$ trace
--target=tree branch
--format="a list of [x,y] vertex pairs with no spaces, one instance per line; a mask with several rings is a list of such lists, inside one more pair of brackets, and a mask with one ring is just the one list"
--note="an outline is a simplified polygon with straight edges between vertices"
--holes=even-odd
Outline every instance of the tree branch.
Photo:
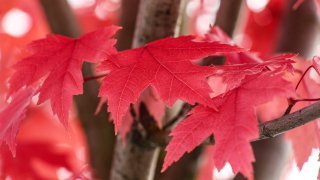
[[80,27],[72,11],[67,2],[68,1],[62,0],[58,0],[54,1],[50,0],[41,0],[39,1],[44,11],[44,13],[47,19],[48,25],[49,25],[52,32],[55,33],[71,37],[76,37],[80,35],[81,33]]
[[[317,102],[290,114],[282,116],[282,117],[263,123],[262,122],[259,126],[259,137],[256,139],[251,142],[253,142],[271,138],[273,138],[290,130],[301,126],[320,117],[320,102]],[[169,135],[170,131],[166,130],[167,131],[160,131],[153,134],[152,135],[149,139],[159,146],[165,147],[169,142],[170,140]],[[205,144],[214,144],[214,138],[209,138],[206,142]]]
[[256,140],[260,140],[274,137],[283,133],[287,131],[303,125],[315,119],[320,117],[320,102],[316,102],[318,103],[313,104],[295,112],[284,116],[277,119],[260,124],[259,127],[260,134],[258,139]]
[[117,43],[116,45],[118,50],[120,51],[128,49],[130,49],[132,45],[134,34],[139,5],[140,4],[140,0],[122,0],[121,3],[121,11],[119,21],[119,25],[123,27],[118,33],[117,39]]

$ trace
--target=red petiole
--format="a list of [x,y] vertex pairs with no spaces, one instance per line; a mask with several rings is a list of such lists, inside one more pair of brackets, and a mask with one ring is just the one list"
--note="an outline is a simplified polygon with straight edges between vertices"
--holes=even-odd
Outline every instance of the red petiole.
[[303,74],[300,79],[295,88],[296,91],[298,87],[307,73],[311,68],[314,68],[312,65],[308,67]]

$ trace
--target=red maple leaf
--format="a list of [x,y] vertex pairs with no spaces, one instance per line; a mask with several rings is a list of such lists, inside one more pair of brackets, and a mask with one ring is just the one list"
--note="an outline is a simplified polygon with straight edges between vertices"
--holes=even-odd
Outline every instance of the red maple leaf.
[[293,88],[289,82],[284,80],[281,73],[274,74],[274,72],[267,71],[257,74],[247,76],[238,87],[216,97],[213,100],[218,106],[219,111],[216,111],[209,107],[205,107],[201,105],[192,110],[189,117],[178,124],[171,134],[173,137],[166,149],[167,153],[162,171],[163,171],[174,162],[178,160],[185,152],[189,152],[213,134],[215,142],[214,155],[214,161],[217,168],[219,169],[223,168],[226,162],[230,163],[234,171],[243,173],[247,177],[252,178],[253,169],[251,164],[254,160],[254,158],[250,142],[258,137],[258,124],[255,111],[255,107],[270,100],[275,96],[283,95],[284,96],[290,95],[294,92]]
[[122,122],[120,124],[121,126],[119,128],[119,133],[121,136],[122,142],[125,143],[126,143],[127,134],[130,132],[132,124],[133,124],[134,120],[129,110],[123,118],[122,117]]
[[16,154],[16,141],[15,141],[17,133],[18,132],[21,121],[24,119],[27,108],[31,102],[32,96],[34,95],[35,91],[34,89],[30,88],[25,88],[27,89],[22,89],[12,95],[12,98],[10,103],[3,106],[0,110],[0,142],[1,144],[4,140],[9,147],[14,157]]
[[82,88],[83,80],[81,71],[83,62],[85,61],[92,62],[100,62],[107,54],[114,53],[115,49],[113,47],[116,41],[112,37],[119,28],[115,26],[111,26],[100,30],[87,34],[75,39],[59,35],[49,35],[44,39],[35,41],[28,46],[32,53],[32,55],[23,59],[13,67],[17,70],[10,80],[10,89],[11,93],[19,89],[24,86],[31,86],[36,83],[45,78],[40,88],[39,92],[40,92],[38,104],[39,104],[47,100],[51,100],[51,106],[54,114],[57,114],[61,122],[67,127],[68,111],[70,110],[72,102],[72,96],[75,95],[82,94],[83,89]]
[[[316,120],[299,127],[291,130],[284,135],[292,144],[293,154],[299,169],[303,167],[304,163],[308,161],[309,157],[311,154],[313,148],[319,148],[320,142],[319,124],[320,120],[316,118]],[[298,97],[302,99],[307,98],[311,99],[320,97],[319,74],[319,58],[314,56],[313,61],[313,66],[316,71],[317,72],[313,72],[313,70],[307,72],[302,81],[297,91]],[[307,61],[303,59],[297,59],[301,60],[298,64],[297,69],[299,69],[304,73],[310,65],[310,61]],[[299,102],[293,107],[292,111],[296,111],[313,103],[309,101]],[[298,81],[299,79],[295,80]]]
[[[259,54],[251,51],[245,51],[247,52],[234,53],[230,53],[226,55],[225,65],[226,64],[235,64],[263,62],[263,60],[257,55]],[[218,42],[230,44],[235,44],[229,36],[218,27],[216,26],[212,26],[211,25],[210,30],[207,34],[205,34],[204,40],[208,42]]]
[[115,55],[104,63],[104,68],[112,71],[104,78],[99,95],[107,98],[110,112],[115,124],[115,132],[120,126],[121,120],[128,110],[130,103],[135,103],[143,90],[149,86],[153,86],[159,94],[161,99],[169,106],[173,105],[177,99],[181,99],[191,104],[198,103],[215,108],[215,104],[211,100],[209,96],[210,90],[205,78],[212,73],[212,67],[203,67],[192,64],[191,60],[199,59],[211,55],[219,53],[241,51],[236,47],[224,44],[203,42],[195,42],[193,36],[184,36],[177,38],[165,38],[148,44],[140,48],[123,51]]
[[[287,70],[285,71],[293,72],[293,68],[292,63],[294,63],[293,58],[297,55],[293,54],[281,54],[265,60],[263,63],[249,63],[243,64],[229,65],[219,66],[215,69],[212,77],[210,78],[222,77],[227,87],[226,86],[226,91],[228,91],[240,85],[245,77],[249,75],[252,75],[260,73],[263,71],[275,70],[273,72]],[[212,86],[214,85],[209,84]],[[240,53],[243,54],[245,53]]]

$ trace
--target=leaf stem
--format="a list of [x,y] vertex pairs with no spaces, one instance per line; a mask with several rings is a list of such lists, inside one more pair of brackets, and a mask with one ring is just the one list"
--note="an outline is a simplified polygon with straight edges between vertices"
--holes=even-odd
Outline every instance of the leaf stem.
[[283,116],[288,115],[291,111],[293,107],[296,103],[292,98],[288,99],[288,103],[289,101],[288,106]]
[[[312,99],[306,98],[300,99],[296,99],[290,98],[289,100],[288,98],[289,104],[284,114],[285,115],[289,114],[294,106],[297,102],[306,101],[319,101],[320,99],[320,98]],[[295,88],[296,91],[307,73],[311,68],[314,68],[312,64],[311,66],[310,66],[304,71],[297,84]]]
[[295,88],[296,91],[298,87],[302,81],[307,72],[312,68],[314,67],[312,65],[308,67],[304,72],[300,79]]
[[285,115],[289,114],[291,111],[293,107],[297,102],[308,101],[310,102],[315,101],[320,101],[320,98],[310,98],[294,99],[291,98],[287,101],[289,101],[289,104],[284,114]]
[[319,101],[320,99],[320,98],[304,98],[302,99],[294,99],[295,102],[306,101]]

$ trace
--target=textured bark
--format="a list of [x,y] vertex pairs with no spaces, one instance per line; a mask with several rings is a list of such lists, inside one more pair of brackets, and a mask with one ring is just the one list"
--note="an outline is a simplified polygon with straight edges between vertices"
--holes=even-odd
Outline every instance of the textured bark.
[[[160,149],[158,146],[152,144],[148,139],[149,135],[152,133],[153,125],[149,123],[154,121],[151,116],[145,111],[141,116],[140,123],[136,123],[129,134],[125,146],[122,142],[120,138],[117,138],[116,146],[112,168],[111,177],[112,180],[153,180],[156,167],[156,163],[159,155]],[[139,47],[149,42],[162,38],[174,35],[179,14],[180,6],[180,0],[141,0],[139,8],[135,32],[134,34],[133,47]]]
[[136,26],[134,37],[133,47],[139,47],[149,42],[174,35],[176,30],[176,25],[178,20],[180,5],[181,0],[155,0],[151,1],[145,0],[141,0],[138,16],[138,20]]
[[[155,147],[151,146],[144,146],[135,142],[141,140],[136,139],[132,132],[124,145],[120,137],[117,138],[117,144],[115,150],[114,159],[114,163],[112,169],[111,179],[114,180],[152,180],[154,176],[157,161],[160,148]],[[139,136],[138,134],[135,135]]]
[[[90,161],[94,172],[94,176],[99,179],[108,179],[112,160],[111,161],[113,152],[112,148],[114,143],[113,125],[107,121],[107,115],[105,111],[101,111],[98,115],[94,115],[99,100],[97,96],[98,94],[98,83],[95,81],[91,81],[84,84],[84,91],[83,95],[77,96],[74,98],[78,112],[78,116],[80,120],[85,133],[88,145]],[[80,35],[81,31],[76,19],[71,9],[65,0],[39,0],[42,6],[52,32],[54,33],[72,37],[76,37]],[[86,63],[83,66],[83,75],[84,77],[93,75],[90,64]]]
[[[299,127],[320,117],[320,102],[318,102],[313,104],[299,110],[278,118],[259,124],[259,137],[256,139],[251,142],[261,141],[267,139],[271,139],[280,135],[288,131]],[[168,132],[165,133],[161,131],[160,130],[158,134],[154,133],[153,135],[159,137],[157,138],[150,138],[155,140],[151,143],[155,144],[165,146],[168,144],[169,139],[164,137],[168,137]],[[210,138],[204,143],[210,144],[214,144],[214,138]],[[156,141],[158,140],[163,140],[161,141]]]
[[287,131],[303,125],[315,119],[320,117],[320,102],[316,102],[318,103],[313,104],[295,112],[284,116],[274,120],[263,123],[259,125],[259,129],[260,133],[259,140],[270,138],[277,136]]

